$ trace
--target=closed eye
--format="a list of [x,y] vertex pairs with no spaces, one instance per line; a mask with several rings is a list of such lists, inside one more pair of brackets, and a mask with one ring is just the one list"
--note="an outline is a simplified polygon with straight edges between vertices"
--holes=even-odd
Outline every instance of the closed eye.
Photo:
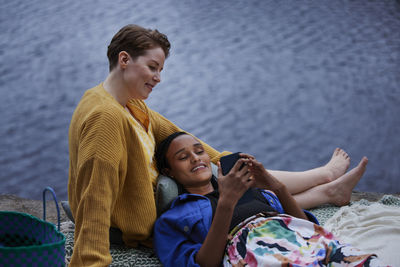
[[177,159],[181,160],[184,160],[188,158],[188,156],[184,155],[186,156],[182,156]]

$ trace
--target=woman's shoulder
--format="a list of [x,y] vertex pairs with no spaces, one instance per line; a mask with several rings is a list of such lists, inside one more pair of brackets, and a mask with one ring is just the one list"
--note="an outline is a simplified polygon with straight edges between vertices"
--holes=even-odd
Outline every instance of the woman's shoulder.
[[117,108],[117,107],[121,110],[123,109],[121,105],[117,102],[113,96],[112,96],[106,91],[101,82],[101,84],[98,85],[87,90],[84,94],[81,100],[81,101],[92,102],[91,104],[95,107],[112,107]]
[[206,233],[211,225],[212,217],[212,208],[207,198],[200,196],[193,195],[189,194],[184,194],[177,197],[171,205],[169,209],[162,214],[160,216],[157,220],[155,226],[155,232],[157,232],[165,230],[165,227],[171,227],[179,232],[192,233],[199,233],[197,232]]
[[98,92],[98,88],[95,87],[88,90],[82,98],[75,110],[71,119],[70,130],[77,133],[86,132],[92,132],[94,131],[105,134],[118,131],[122,129],[129,129],[126,127],[129,123],[125,111],[119,103],[110,99],[102,91]]
[[206,197],[199,195],[185,193],[178,196],[171,204],[170,208],[163,213],[160,217],[167,218],[175,218],[179,219],[187,215],[194,216],[198,216],[203,214],[204,210],[211,209],[211,206],[208,199]]
[[74,113],[79,113],[79,116],[85,118],[106,119],[108,118],[112,120],[121,119],[123,114],[125,113],[123,107],[110,95],[104,89],[101,84],[90,89],[85,92],[76,109]]

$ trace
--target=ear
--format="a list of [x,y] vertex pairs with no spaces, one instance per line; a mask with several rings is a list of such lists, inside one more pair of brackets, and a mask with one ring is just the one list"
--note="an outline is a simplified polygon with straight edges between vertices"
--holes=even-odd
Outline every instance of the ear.
[[121,51],[118,56],[118,62],[121,68],[124,69],[125,69],[130,59],[130,58],[129,54],[125,51]]

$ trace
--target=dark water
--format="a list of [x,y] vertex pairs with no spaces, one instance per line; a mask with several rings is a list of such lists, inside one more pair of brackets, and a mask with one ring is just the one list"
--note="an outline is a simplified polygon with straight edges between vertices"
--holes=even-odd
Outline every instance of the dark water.
[[84,91],[102,81],[108,73],[106,48],[113,34],[125,24],[134,23],[158,29],[168,35],[173,47],[162,76],[163,82],[155,88],[148,101],[149,106],[158,111],[185,129],[192,132],[219,150],[242,151],[254,154],[268,169],[303,170],[325,164],[336,145],[345,148],[352,157],[352,168],[365,154],[370,159],[368,170],[356,189],[391,193],[400,191],[399,175],[400,171],[400,6],[399,1],[332,0],[298,1],[172,1],[104,1],[0,0],[0,138],[0,193],[12,193],[20,196],[39,199],[45,186],[53,186],[61,199],[67,199],[68,161],[68,126],[73,111]]

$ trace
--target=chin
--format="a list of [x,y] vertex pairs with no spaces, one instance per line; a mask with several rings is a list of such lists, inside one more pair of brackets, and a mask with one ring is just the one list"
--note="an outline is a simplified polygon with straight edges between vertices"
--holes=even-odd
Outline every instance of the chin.
[[212,176],[212,172],[206,172],[199,174],[199,178],[202,178],[200,179],[204,181],[207,180],[211,180]]

